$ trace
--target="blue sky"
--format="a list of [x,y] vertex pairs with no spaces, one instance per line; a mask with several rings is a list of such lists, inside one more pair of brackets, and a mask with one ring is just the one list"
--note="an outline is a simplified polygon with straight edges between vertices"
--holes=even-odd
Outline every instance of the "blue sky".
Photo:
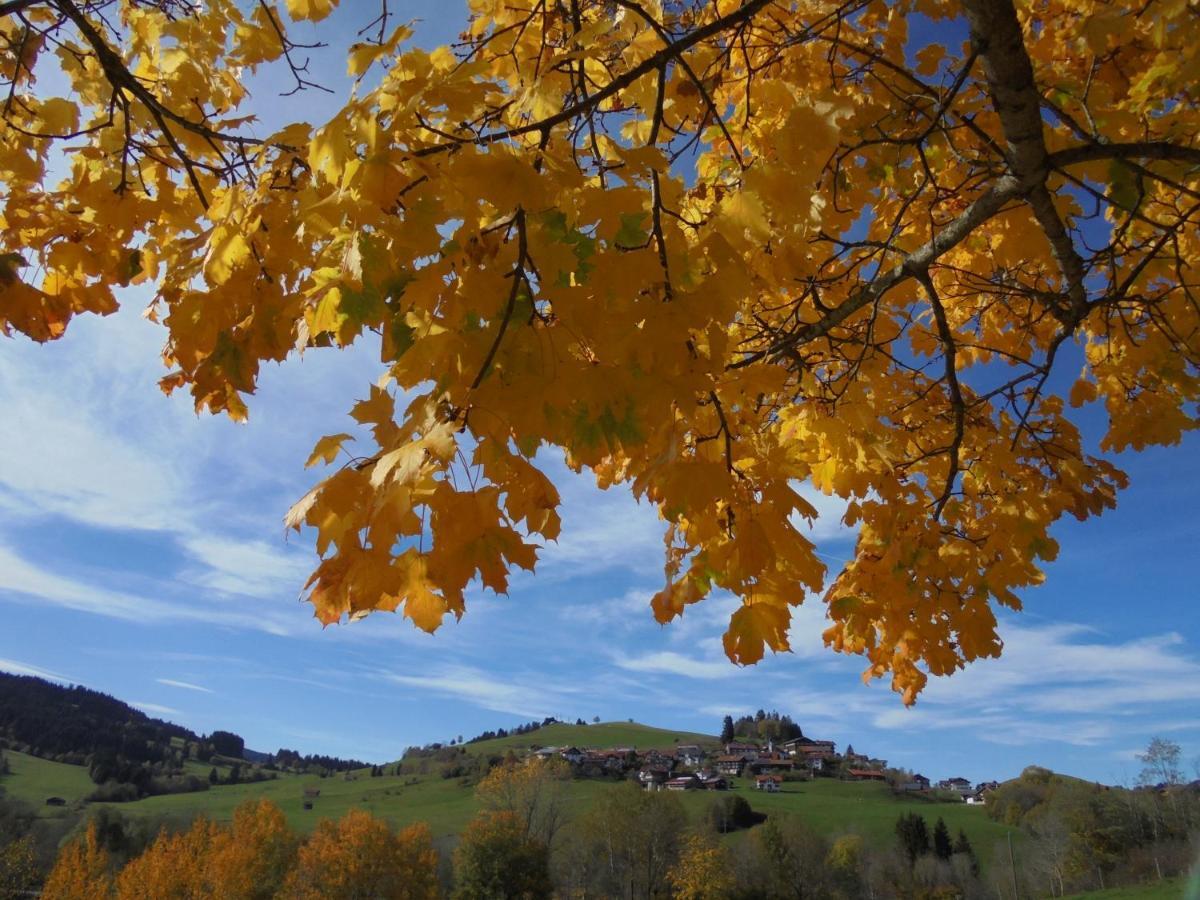
[[[822,647],[823,609],[815,597],[796,614],[792,652],[737,670],[721,654],[720,635],[736,600],[714,597],[664,629],[654,623],[647,602],[661,582],[661,526],[653,512],[619,491],[602,492],[545,456],[564,493],[563,538],[545,549],[537,576],[516,576],[509,597],[474,594],[464,620],[428,637],[391,614],[323,630],[296,596],[315,559],[307,536],[285,538],[281,516],[316,477],[301,466],[317,438],[352,425],[345,412],[378,376],[376,348],[366,344],[349,352],[317,351],[264,372],[248,426],[194,414],[186,396],[164,398],[157,388],[162,331],[139,316],[150,296],[130,290],[121,313],[106,319],[78,319],[61,342],[39,347],[21,338],[0,342],[0,667],[87,684],[198,730],[232,729],[256,749],[290,748],[384,761],[410,746],[546,716],[636,720],[715,732],[723,715],[771,707],[790,714],[809,732],[936,777],[1007,778],[1033,763],[1109,782],[1129,781],[1139,769],[1134,755],[1156,734],[1177,740],[1189,761],[1200,756],[1200,622],[1195,584],[1200,500],[1200,440],[1119,459],[1133,479],[1116,512],[1056,529],[1064,550],[1041,588],[1025,593],[1026,613],[1002,617],[1006,656],[931,684],[914,709],[905,709],[884,684],[863,685],[860,658],[836,656]],[[341,86],[339,47],[352,43],[361,7],[318,32],[330,45],[313,63],[325,83]],[[832,567],[851,552],[853,535],[839,524],[839,502],[813,494],[824,514],[814,533]],[[320,121],[335,101],[312,92],[282,101],[263,83],[257,97],[278,117]],[[426,4],[430,12],[417,33],[423,44],[454,37],[463,22],[455,5]]]

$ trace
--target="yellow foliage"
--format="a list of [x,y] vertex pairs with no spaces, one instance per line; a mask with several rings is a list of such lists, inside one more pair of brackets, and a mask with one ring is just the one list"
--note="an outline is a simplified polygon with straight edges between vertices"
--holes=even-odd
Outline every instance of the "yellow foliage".
[[[1192,93],[1200,74],[1200,21],[1183,2],[1150,4],[1136,17],[1100,0],[964,0],[959,4],[848,4],[825,0],[612,4],[598,0],[553,6],[474,0],[460,50],[406,48],[407,29],[365,28],[346,49],[355,91],[327,122],[287,124],[265,139],[254,129],[244,71],[294,54],[288,22],[322,22],[337,0],[120,4],[110,15],[89,4],[36,0],[0,22],[0,68],[12,90],[0,135],[0,332],[54,341],[78,314],[113,312],[124,285],[152,284],[166,337],[164,391],[189,390],[197,408],[245,419],[262,364],[379,334],[381,377],[350,414],[371,433],[340,466],[345,433],[321,439],[307,462],[336,465],[287,515],[288,527],[312,529],[320,556],[307,595],[323,624],[396,610],[427,632],[464,613],[470,584],[504,593],[513,568],[534,569],[541,543],[559,537],[559,492],[533,460],[543,446],[655,506],[664,520],[666,580],[651,609],[665,623],[719,590],[741,597],[724,642],[731,661],[748,664],[787,648],[792,606],[827,603],[830,648],[865,656],[865,678],[884,677],[910,703],[930,677],[1000,652],[994,607],[1015,608],[1057,550],[1049,532],[1065,514],[1085,519],[1113,506],[1126,478],[1104,453],[1175,443],[1198,423],[1200,324],[1191,268],[1200,248],[1200,154]],[[803,486],[846,500],[858,543],[848,563],[832,572],[806,535]],[[932,38],[914,49],[905,18],[910,7],[977,35],[976,55]],[[1084,439],[1078,406],[1107,412],[1104,437]],[[163,859],[200,851],[163,843]]]
[[438,857],[427,825],[419,823],[394,834],[386,822],[362,810],[352,809],[340,821],[323,820],[299,850],[296,864],[286,878],[281,895],[298,900],[319,900],[330,897],[370,897],[382,900],[436,900],[440,892],[437,877]]
[[674,896],[680,900],[721,900],[731,895],[735,886],[728,851],[707,835],[691,834],[685,840],[677,861],[668,874],[668,878],[674,890]]
[[73,842],[63,847],[43,887],[41,896],[50,900],[102,900],[112,895],[113,887],[108,854],[98,843],[96,825],[90,822],[82,840]]

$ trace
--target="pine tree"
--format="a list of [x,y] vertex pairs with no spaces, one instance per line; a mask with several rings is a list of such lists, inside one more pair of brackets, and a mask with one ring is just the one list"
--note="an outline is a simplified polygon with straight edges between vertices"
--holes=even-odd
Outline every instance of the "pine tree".
[[939,817],[935,825],[933,833],[933,852],[940,860],[949,860],[952,853],[952,847],[950,835],[947,827],[943,819]]
[[953,846],[953,854],[964,854],[970,861],[972,875],[978,875],[979,871],[979,862],[974,850],[964,830],[960,828]]
[[215,785],[219,783],[220,777],[217,770],[214,766],[210,771],[208,778],[210,785]]
[[735,736],[734,726],[732,716],[726,715],[724,719],[720,739],[722,743],[728,743],[734,740]]
[[901,815],[896,825],[896,832],[900,842],[901,848],[911,867],[917,859],[930,852],[930,842],[927,824],[922,816],[915,813],[907,813]]

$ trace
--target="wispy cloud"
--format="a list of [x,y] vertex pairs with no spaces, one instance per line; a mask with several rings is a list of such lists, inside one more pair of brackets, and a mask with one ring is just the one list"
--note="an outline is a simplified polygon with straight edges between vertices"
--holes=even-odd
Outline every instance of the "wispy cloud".
[[111,590],[56,574],[29,562],[4,545],[0,544],[0,591],[38,600],[83,612],[134,622],[190,621],[281,635],[301,633],[300,622],[275,610],[259,609],[243,611],[204,604],[168,601]]
[[618,667],[630,671],[648,673],[671,674],[696,679],[718,679],[727,678],[738,672],[727,659],[715,660],[702,660],[671,651],[660,651],[633,657],[617,657],[614,661]]
[[188,682],[164,678],[157,678],[157,683],[167,686],[202,693],[212,694],[215,692],[208,688]]
[[178,709],[167,706],[153,703],[137,701],[130,701],[129,705],[148,713],[161,716],[167,715],[174,716],[183,715]]
[[196,583],[223,593],[268,598],[297,595],[315,562],[310,551],[259,541],[243,541],[211,534],[191,534],[181,541],[188,554],[204,566],[192,576]]
[[437,695],[449,697],[480,708],[532,718],[542,718],[553,715],[563,715],[571,697],[577,695],[578,691],[547,683],[545,679],[534,677],[505,677],[468,666],[448,666],[423,674],[417,675],[383,671],[377,673],[377,677],[391,683],[420,689]]
[[72,679],[42,667],[9,659],[0,658],[0,670],[14,675],[31,676],[59,682],[70,683]]

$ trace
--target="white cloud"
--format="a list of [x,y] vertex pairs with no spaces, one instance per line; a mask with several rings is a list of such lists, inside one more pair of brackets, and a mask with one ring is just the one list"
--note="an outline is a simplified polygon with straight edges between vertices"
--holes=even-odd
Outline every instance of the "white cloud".
[[8,547],[0,543],[0,590],[25,597],[84,612],[135,622],[189,621],[259,631],[281,635],[299,633],[302,622],[274,610],[260,608],[243,612],[196,603],[172,602],[107,589],[50,572],[23,559]]
[[38,666],[9,659],[0,658],[0,671],[15,675],[38,677],[47,680],[71,683],[72,679],[47,669]]
[[244,541],[211,534],[194,534],[183,538],[183,545],[187,552],[205,567],[192,575],[195,583],[224,593],[268,598],[293,597],[298,595],[316,561],[310,550],[297,548],[290,550],[283,544],[271,544],[264,541]]
[[164,678],[156,679],[157,683],[167,686],[197,692],[212,694],[215,693],[211,689],[188,682]]
[[153,715],[181,715],[180,711],[171,707],[152,703],[136,701],[130,701],[129,705]]
[[577,690],[547,683],[544,678],[529,678],[510,680],[476,668],[464,666],[447,666],[426,674],[414,675],[391,672],[378,672],[376,676],[388,682],[419,689],[458,700],[485,709],[537,719],[553,715],[562,715],[568,697],[578,694]]
[[728,678],[739,670],[723,657],[719,660],[701,660],[670,651],[660,651],[633,657],[617,657],[614,662],[619,668],[636,672],[678,675],[695,679],[715,679]]

